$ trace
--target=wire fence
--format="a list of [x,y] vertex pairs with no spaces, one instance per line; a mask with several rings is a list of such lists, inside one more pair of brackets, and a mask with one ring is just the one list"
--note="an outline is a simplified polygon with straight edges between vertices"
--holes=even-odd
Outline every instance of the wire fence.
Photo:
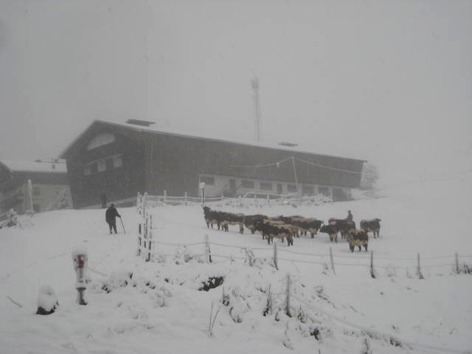
[[[358,268],[368,269],[372,278],[378,277],[378,269],[383,269],[389,276],[399,271],[404,271],[408,274],[414,274],[420,279],[424,279],[424,271],[433,272],[444,271],[448,274],[472,274],[472,255],[454,253],[456,254],[424,257],[419,254],[412,256],[398,256],[376,255],[373,251],[351,254],[334,253],[330,246],[328,254],[294,251],[287,248],[279,248],[274,241],[272,247],[246,247],[215,242],[210,242],[207,234],[202,242],[180,244],[164,242],[153,239],[152,215],[147,212],[146,208],[156,206],[152,203],[159,203],[161,197],[138,194],[136,203],[138,212],[143,218],[138,227],[138,243],[137,254],[145,256],[146,261],[150,261],[158,257],[174,257],[183,249],[188,259],[198,258],[202,261],[211,263],[220,262],[230,262],[241,261],[252,266],[258,262],[264,262],[272,264],[275,268],[279,269],[279,264],[283,266],[290,264],[322,266],[323,269],[330,269],[335,274],[338,267],[351,269]],[[185,198],[185,202],[193,202],[192,198]]]
[[[379,276],[378,270],[382,269],[390,276],[401,270],[422,279],[426,270],[430,274],[468,274],[472,274],[472,255],[455,253],[451,255],[430,257],[421,257],[418,253],[416,256],[404,257],[376,256],[373,251],[367,252],[357,252],[350,255],[339,253],[334,253],[330,246],[328,254],[318,253],[293,251],[285,247],[279,247],[280,243],[274,241],[272,246],[260,247],[249,247],[239,246],[217,242],[210,242],[208,235],[201,242],[187,243],[178,243],[164,242],[153,239],[151,230],[147,230],[138,236],[138,255],[143,255],[147,261],[165,258],[172,258],[182,255],[189,260],[196,259],[201,262],[214,263],[228,262],[233,263],[238,261],[251,266],[260,263],[267,263],[277,268],[287,268],[292,264],[310,266],[321,266],[323,270],[330,269],[334,274],[342,268],[351,271],[356,268],[368,271],[373,278]],[[151,226],[152,222],[146,220],[145,224]],[[438,269],[442,273],[437,273]]]

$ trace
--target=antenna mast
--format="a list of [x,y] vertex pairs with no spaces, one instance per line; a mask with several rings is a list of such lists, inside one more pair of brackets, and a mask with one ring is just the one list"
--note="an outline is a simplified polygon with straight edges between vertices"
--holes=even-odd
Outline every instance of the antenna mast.
[[251,80],[251,84],[252,88],[254,91],[255,113],[255,135],[256,141],[260,142],[261,140],[261,129],[260,125],[261,117],[260,103],[259,96],[259,81],[257,77],[255,77],[255,78]]

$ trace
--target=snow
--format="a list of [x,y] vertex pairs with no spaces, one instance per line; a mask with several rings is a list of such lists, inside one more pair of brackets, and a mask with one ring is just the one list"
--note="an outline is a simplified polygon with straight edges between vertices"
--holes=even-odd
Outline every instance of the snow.
[[[150,263],[137,256],[137,224],[142,220],[135,207],[119,209],[126,231],[110,236],[103,209],[53,211],[20,218],[21,227],[0,229],[0,352],[5,353],[222,353],[472,353],[470,330],[472,324],[472,274],[455,274],[455,254],[458,253],[460,267],[472,265],[472,244],[470,233],[472,226],[472,174],[468,173],[439,180],[407,183],[378,191],[376,198],[363,196],[354,201],[317,205],[306,203],[295,206],[251,200],[241,206],[238,202],[222,202],[209,204],[214,209],[250,214],[315,216],[326,221],[330,217],[345,217],[350,209],[357,224],[361,219],[382,218],[380,238],[369,240],[369,251],[373,250],[375,279],[370,274],[370,252],[350,252],[345,239],[331,244],[327,235],[295,238],[293,248],[277,240],[278,270],[273,265],[274,248],[258,235],[239,234],[237,226],[230,226],[229,233],[206,228],[201,205],[153,206],[146,209],[152,217],[154,252]],[[77,305],[76,277],[72,257],[85,253],[87,257],[87,273],[86,306]],[[44,286],[54,291],[60,305],[52,315],[41,316],[35,314],[39,295]],[[208,235],[212,264],[206,261],[205,240]],[[224,283],[207,291],[199,290],[205,285],[215,284],[222,279]],[[423,279],[419,279],[417,271],[418,253],[420,257]],[[289,291],[289,317],[286,310],[288,287]],[[334,271],[331,266],[330,248],[333,255]]]

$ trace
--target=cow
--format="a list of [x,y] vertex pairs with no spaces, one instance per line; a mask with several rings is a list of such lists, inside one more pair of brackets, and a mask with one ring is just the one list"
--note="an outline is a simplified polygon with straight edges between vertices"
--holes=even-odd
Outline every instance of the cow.
[[330,218],[328,221],[329,224],[335,226],[338,231],[343,239],[345,239],[346,238],[349,231],[356,228],[356,225],[354,221],[350,221],[346,219],[342,219]]
[[268,219],[268,217],[264,215],[260,214],[255,214],[257,215],[246,215],[244,218],[244,226],[251,231],[252,234],[254,234],[256,230],[255,228],[255,224],[264,220]]
[[237,213],[221,212],[221,226],[224,231],[229,231],[229,225],[238,225],[239,227],[239,233],[243,234],[244,232],[244,220],[245,216],[241,213]]
[[377,218],[374,219],[366,220],[365,219],[360,221],[360,228],[364,230],[368,233],[368,232],[372,232],[374,238],[379,238],[380,224],[381,219]]
[[337,238],[338,230],[335,225],[331,224],[327,224],[329,225],[322,225],[319,231],[322,233],[324,233],[328,234],[331,242],[333,242],[333,241],[337,243]]
[[261,232],[263,238],[267,238],[268,244],[272,243],[274,238],[278,238],[282,240],[287,239],[287,245],[289,246],[293,245],[293,235],[294,229],[293,225],[285,224],[282,222],[268,219],[266,220],[260,220],[255,223],[255,230]]
[[305,218],[300,220],[295,220],[295,224],[305,235],[308,231],[313,239],[316,234],[317,234],[323,224],[323,221],[315,218]]
[[204,218],[208,228],[212,228],[213,230],[213,225],[216,224],[218,228],[219,231],[221,227],[221,216],[220,212],[212,210],[207,206],[203,207],[204,214]]
[[364,247],[366,252],[367,252],[368,248],[368,236],[366,231],[362,229],[352,229],[348,232],[347,239],[351,252],[354,252],[355,247],[357,246],[359,250],[360,251],[361,251],[361,247]]

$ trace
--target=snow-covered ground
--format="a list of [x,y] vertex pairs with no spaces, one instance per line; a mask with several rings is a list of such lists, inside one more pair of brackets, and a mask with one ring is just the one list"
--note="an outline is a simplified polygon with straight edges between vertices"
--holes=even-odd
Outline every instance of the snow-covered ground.
[[[22,227],[0,229],[0,353],[227,353],[472,353],[472,274],[455,274],[457,252],[460,268],[472,267],[472,174],[465,174],[434,181],[412,182],[380,191],[377,198],[363,198],[350,202],[292,206],[250,202],[242,206],[237,203],[218,203],[209,205],[214,209],[251,214],[313,216],[327,221],[329,217],[344,218],[351,209],[355,221],[377,217],[382,219],[380,238],[369,240],[369,250],[373,251],[375,279],[370,274],[371,252],[350,252],[345,240],[330,244],[327,234],[296,238],[292,248],[277,240],[278,271],[273,264],[274,248],[258,235],[240,234],[234,225],[229,232],[207,229],[201,205],[157,206],[147,209],[153,218],[154,249],[151,263],[136,255],[138,223],[141,219],[135,208],[119,208],[127,232],[109,236],[103,210],[66,210],[38,214],[30,219],[21,217]],[[88,254],[88,282],[85,294],[88,304],[82,307],[76,303],[75,274],[71,255],[80,247],[86,247]],[[49,316],[36,315],[39,290],[51,287],[60,302],[57,311]],[[200,289],[211,280],[224,280],[220,285],[206,292]],[[205,262],[205,237],[209,240],[212,263]],[[421,280],[418,276],[418,254],[420,259]],[[334,271],[330,259],[330,249],[333,255]]]

